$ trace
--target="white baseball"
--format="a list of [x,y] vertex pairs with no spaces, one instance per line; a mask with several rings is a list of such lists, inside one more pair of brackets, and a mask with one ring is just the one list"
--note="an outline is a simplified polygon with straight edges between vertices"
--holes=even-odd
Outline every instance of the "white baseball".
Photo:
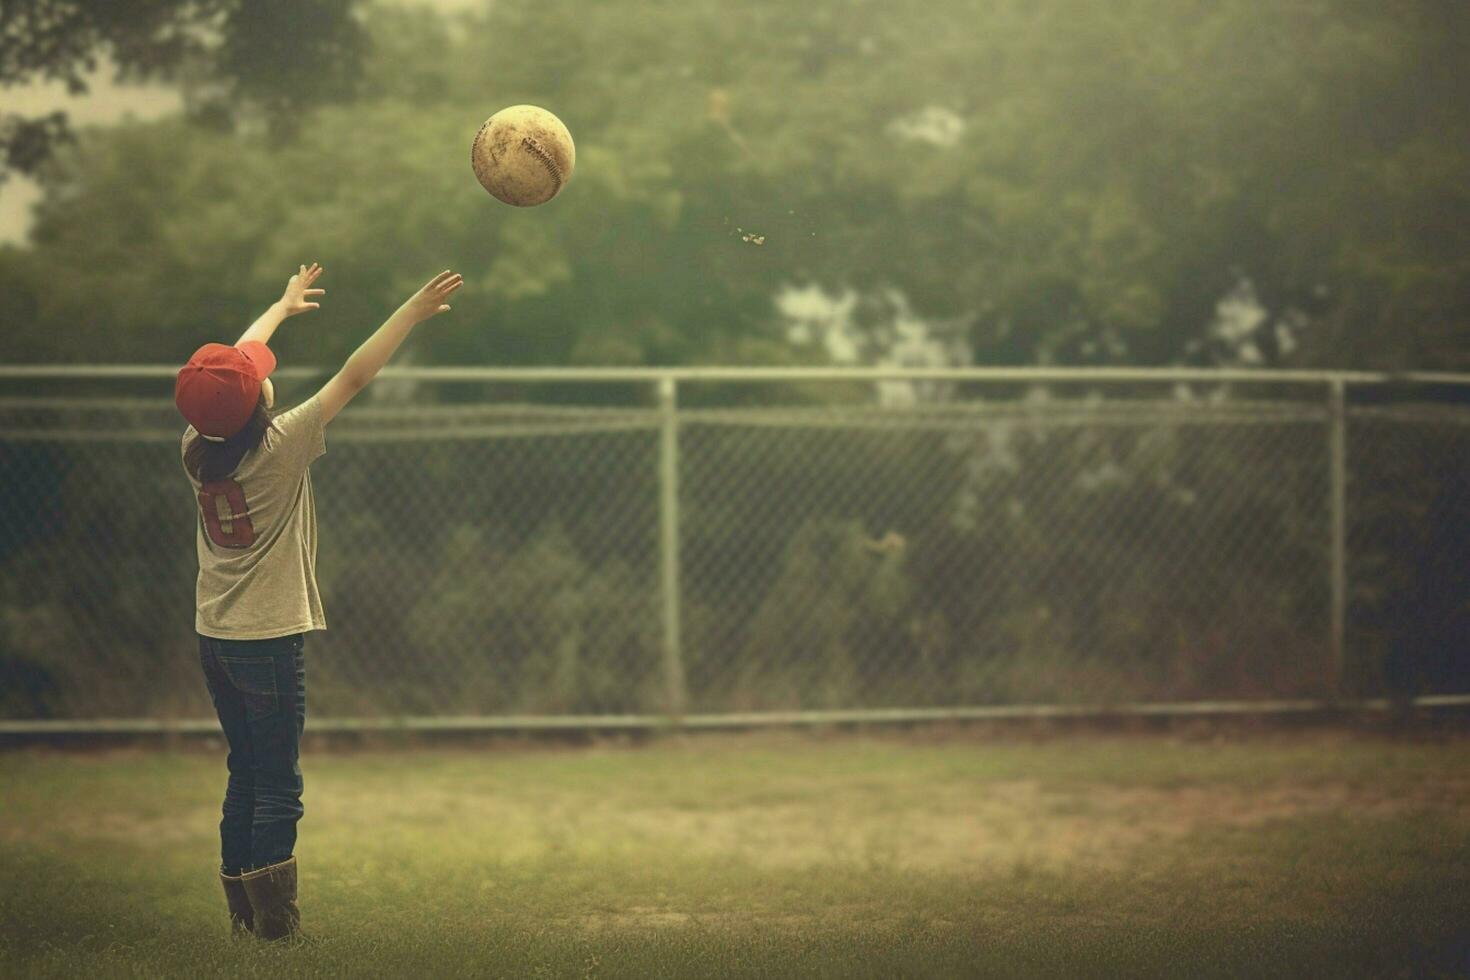
[[502,202],[520,207],[539,205],[555,197],[571,179],[575,162],[575,147],[567,127],[551,112],[533,105],[516,105],[501,110],[487,119],[478,132],[472,146],[471,162],[478,180],[487,191]]

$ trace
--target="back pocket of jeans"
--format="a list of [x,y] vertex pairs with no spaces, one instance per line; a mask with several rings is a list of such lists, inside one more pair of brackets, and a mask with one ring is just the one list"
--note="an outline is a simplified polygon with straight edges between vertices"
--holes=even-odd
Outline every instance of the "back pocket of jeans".
[[277,672],[275,658],[271,656],[249,657],[221,657],[217,658],[233,686],[240,693],[248,718],[253,720],[265,718],[277,711],[279,706],[279,696],[276,681]]

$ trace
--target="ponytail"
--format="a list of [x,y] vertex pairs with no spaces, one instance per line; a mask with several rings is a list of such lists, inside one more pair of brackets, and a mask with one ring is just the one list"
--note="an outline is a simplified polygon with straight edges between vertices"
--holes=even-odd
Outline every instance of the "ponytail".
[[201,484],[227,478],[233,474],[246,454],[258,447],[272,426],[271,416],[266,406],[266,400],[263,394],[250,419],[238,433],[221,442],[212,441],[196,433],[195,437],[185,449],[184,464],[188,473]]

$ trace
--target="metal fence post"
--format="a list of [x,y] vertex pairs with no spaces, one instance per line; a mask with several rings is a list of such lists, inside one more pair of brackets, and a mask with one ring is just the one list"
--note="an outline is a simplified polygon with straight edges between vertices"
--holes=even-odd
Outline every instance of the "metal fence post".
[[1331,589],[1330,626],[1330,661],[1329,696],[1334,701],[1342,697],[1345,662],[1346,574],[1346,431],[1345,384],[1343,378],[1334,378],[1329,385],[1329,454],[1330,476],[1329,505],[1331,543],[1329,556]]
[[658,379],[660,415],[660,525],[663,664],[666,689],[666,712],[676,722],[684,715],[686,695],[680,636],[680,548],[679,525],[677,388],[675,377],[668,375]]

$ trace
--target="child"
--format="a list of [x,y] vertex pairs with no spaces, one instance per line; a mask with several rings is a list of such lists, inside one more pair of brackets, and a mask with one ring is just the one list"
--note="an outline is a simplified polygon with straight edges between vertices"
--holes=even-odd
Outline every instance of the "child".
[[182,439],[183,464],[198,501],[196,544],[199,564],[196,627],[205,679],[229,747],[228,778],[221,824],[221,874],[233,930],[273,940],[295,935],[299,928],[295,843],[303,790],[298,755],[305,714],[304,633],[327,628],[315,580],[316,520],[309,465],[325,452],[324,428],[377,374],[417,324],[451,308],[444,301],[463,284],[461,277],[446,270],[421,288],[376,331],[317,394],[291,411],[272,417],[274,355],[266,344],[285,318],[317,308],[324,289],[311,288],[323,270],[315,262],[290,278],[284,293],[232,346],[206,344],[177,375],[176,404],[189,425]]

